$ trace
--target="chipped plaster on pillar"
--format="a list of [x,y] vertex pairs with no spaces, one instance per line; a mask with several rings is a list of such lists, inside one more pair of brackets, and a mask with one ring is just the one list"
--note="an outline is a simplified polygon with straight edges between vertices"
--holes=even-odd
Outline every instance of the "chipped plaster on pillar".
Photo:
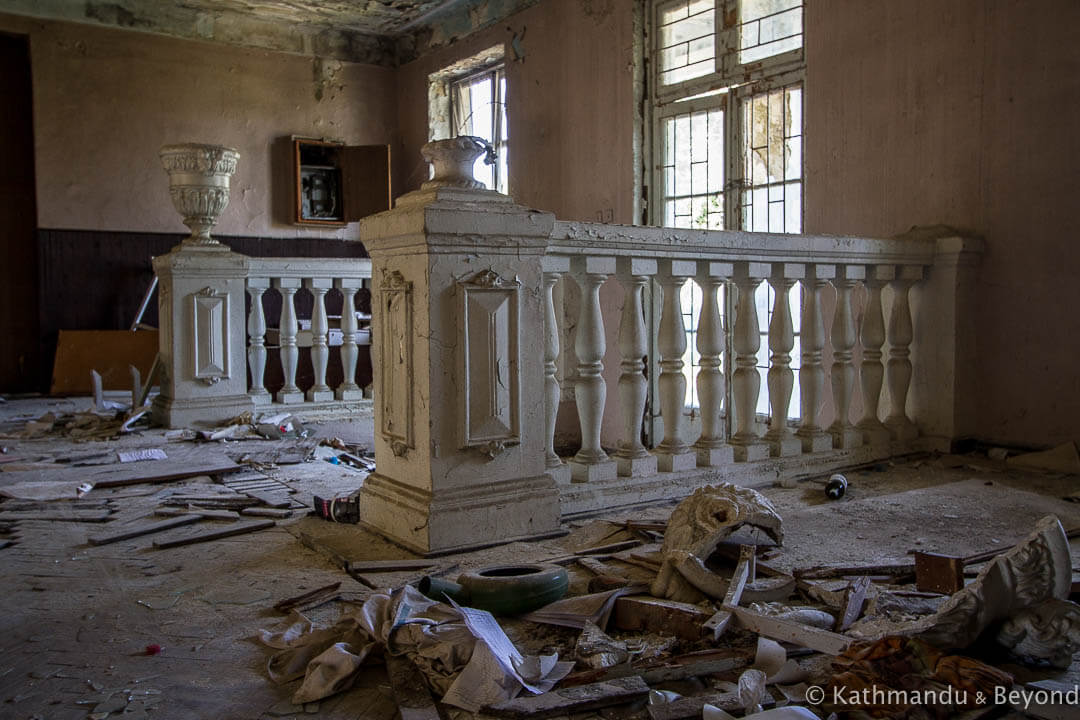
[[[518,206],[507,196],[444,179],[437,165],[436,178],[421,189],[398,199],[395,209],[363,220],[360,233],[373,261],[373,346],[387,353],[374,361],[375,405],[375,451],[378,471],[367,479],[362,490],[362,522],[398,543],[421,553],[431,554],[559,533],[560,508],[557,486],[546,470],[543,432],[530,431],[544,426],[544,337],[527,329],[543,326],[541,261],[554,223],[554,215]],[[469,303],[470,321],[465,323],[466,297],[479,299]],[[466,372],[466,356],[474,361]]]

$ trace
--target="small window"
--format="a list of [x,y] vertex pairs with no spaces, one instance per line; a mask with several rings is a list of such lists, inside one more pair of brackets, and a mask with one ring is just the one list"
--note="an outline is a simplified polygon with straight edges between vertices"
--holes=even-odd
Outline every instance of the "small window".
[[506,81],[504,67],[498,66],[452,81],[450,85],[451,99],[451,127],[454,136],[471,135],[481,137],[491,142],[495,149],[497,157],[496,162],[488,165],[483,157],[477,159],[474,169],[474,177],[490,188],[508,195],[508,132],[505,101],[506,91]]
[[712,0],[680,0],[659,6],[658,18],[659,42],[658,50],[660,81],[663,85],[675,84],[714,72],[715,42],[715,11]]

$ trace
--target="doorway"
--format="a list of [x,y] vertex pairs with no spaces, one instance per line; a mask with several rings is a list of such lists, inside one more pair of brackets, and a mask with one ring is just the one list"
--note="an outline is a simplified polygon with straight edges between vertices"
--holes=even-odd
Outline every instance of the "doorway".
[[0,165],[0,338],[7,349],[0,353],[0,392],[30,392],[40,390],[45,379],[41,367],[38,300],[38,265],[36,233],[36,209],[32,107],[32,87],[28,38],[24,36],[0,34],[0,77],[6,78],[0,85],[0,156],[5,160]]

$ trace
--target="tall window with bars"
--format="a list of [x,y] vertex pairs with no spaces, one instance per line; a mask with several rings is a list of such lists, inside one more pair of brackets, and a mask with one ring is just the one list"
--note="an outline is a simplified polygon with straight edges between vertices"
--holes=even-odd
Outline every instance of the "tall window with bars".
[[[655,0],[651,6],[653,133],[650,214],[653,223],[676,227],[791,233],[802,232],[803,200],[803,84],[806,67],[803,52],[803,0]],[[697,371],[696,320],[703,296],[692,281],[682,292],[689,347],[683,365],[688,381],[687,408],[690,413],[698,406],[694,381]],[[767,329],[774,302],[773,290],[764,282],[755,297],[762,325],[758,366],[767,370],[769,354]],[[798,369],[798,284],[789,295],[797,340],[792,367]],[[764,381],[757,410],[764,415],[770,410]],[[721,311],[726,317],[733,308],[734,293],[725,293]],[[797,403],[793,403],[788,415],[798,415]]]
[[465,135],[475,135],[489,140],[495,148],[497,158],[494,164],[487,165],[484,157],[478,158],[474,167],[473,175],[490,189],[508,194],[508,129],[505,100],[506,94],[506,80],[504,66],[498,65],[457,79],[450,83],[451,103],[451,126],[454,136]]

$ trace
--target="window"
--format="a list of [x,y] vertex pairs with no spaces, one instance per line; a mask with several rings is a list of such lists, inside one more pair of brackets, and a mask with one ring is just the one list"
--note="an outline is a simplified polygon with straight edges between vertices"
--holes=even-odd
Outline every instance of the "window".
[[507,169],[508,133],[505,107],[506,81],[504,69],[501,65],[454,80],[450,84],[450,120],[453,136],[472,135],[481,137],[492,143],[497,155],[496,163],[488,165],[483,157],[477,159],[474,169],[474,177],[484,183],[489,188],[508,194]]
[[[805,68],[803,49],[803,0],[656,0],[652,3],[651,94],[653,109],[651,198],[649,215],[654,223],[676,227],[790,233],[802,232],[803,200],[803,83]],[[691,281],[684,290],[684,309],[688,314],[688,349],[684,371],[688,383],[687,408],[698,407],[694,380],[698,371],[694,324],[702,299],[700,289]],[[774,298],[771,287],[762,282],[757,294],[762,335],[758,366],[767,370],[769,357],[767,330]],[[798,370],[798,284],[790,296],[797,339],[791,366]],[[767,383],[763,372],[758,412],[768,413]],[[731,296],[725,292],[722,310],[727,317],[733,308]],[[798,415],[798,403],[793,401],[788,415]]]

